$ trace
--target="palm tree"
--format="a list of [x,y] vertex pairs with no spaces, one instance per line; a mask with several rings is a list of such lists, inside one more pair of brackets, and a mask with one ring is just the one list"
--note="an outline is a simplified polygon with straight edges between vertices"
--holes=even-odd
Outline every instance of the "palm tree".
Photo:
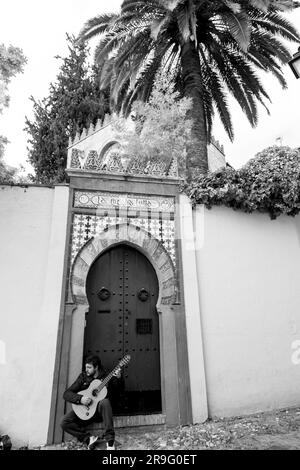
[[147,101],[151,93],[156,74],[160,68],[175,77],[176,84],[184,96],[191,97],[194,102],[190,117],[194,120],[193,133],[198,144],[188,151],[187,164],[192,173],[194,168],[203,173],[207,172],[207,144],[210,138],[214,113],[216,108],[230,140],[233,140],[233,128],[227,101],[227,91],[233,94],[253,127],[258,123],[257,102],[262,103],[266,107],[265,101],[270,99],[256,74],[255,68],[273,73],[284,89],[287,85],[280,67],[292,57],[281,39],[300,42],[299,33],[288,20],[282,15],[281,11],[299,6],[298,2],[284,0],[124,0],[119,14],[109,14],[101,15],[90,20],[85,25],[80,36],[85,40],[101,35],[95,54],[95,59],[101,68],[100,81],[102,88],[110,87],[112,106],[126,115],[130,113],[132,103],[138,99]]

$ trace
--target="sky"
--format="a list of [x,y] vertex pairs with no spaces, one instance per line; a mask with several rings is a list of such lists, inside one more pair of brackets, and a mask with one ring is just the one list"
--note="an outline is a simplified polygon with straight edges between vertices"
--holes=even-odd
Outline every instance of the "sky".
[[[0,20],[0,43],[21,47],[28,60],[23,73],[13,78],[9,88],[11,99],[10,106],[0,116],[0,134],[6,136],[10,142],[6,149],[4,160],[13,167],[22,164],[29,172],[31,168],[27,161],[27,135],[25,131],[25,115],[32,120],[33,114],[30,95],[39,100],[48,95],[50,82],[55,81],[61,62],[55,59],[56,55],[67,56],[66,34],[78,34],[83,25],[88,19],[101,13],[118,11],[122,0],[53,0],[49,3],[38,0],[11,0],[2,5]],[[283,70],[289,88],[284,91],[273,76],[265,74],[261,80],[273,102],[269,105],[270,115],[259,106],[259,122],[256,128],[252,128],[236,102],[229,100],[235,134],[234,143],[230,142],[218,119],[214,123],[213,134],[224,146],[227,160],[233,167],[238,168],[263,149],[276,143],[280,143],[294,147],[300,147],[300,79],[296,79],[289,67],[285,66]],[[288,18],[300,31],[300,9],[289,14]],[[291,43],[289,47],[293,55],[297,50],[297,44]]]

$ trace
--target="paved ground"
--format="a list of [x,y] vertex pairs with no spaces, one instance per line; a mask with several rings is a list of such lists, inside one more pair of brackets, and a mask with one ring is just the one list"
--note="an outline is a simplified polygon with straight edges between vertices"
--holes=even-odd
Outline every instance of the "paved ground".
[[[286,449],[290,450],[295,449],[300,450],[300,407],[273,412],[256,414],[251,416],[209,420],[205,424],[198,425],[168,428],[164,426],[116,429],[116,448],[122,450],[185,450],[208,449],[264,449],[275,450]],[[83,446],[74,441],[70,441],[65,444],[57,446],[50,446],[41,449],[50,449],[63,450],[69,449],[78,450],[85,450]],[[100,442],[96,449],[104,449],[104,443]]]

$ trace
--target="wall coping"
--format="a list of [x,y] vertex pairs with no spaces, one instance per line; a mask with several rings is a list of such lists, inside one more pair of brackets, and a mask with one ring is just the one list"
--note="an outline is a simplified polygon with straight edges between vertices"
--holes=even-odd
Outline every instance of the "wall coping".
[[33,187],[44,188],[48,188],[53,189],[58,186],[59,187],[63,186],[68,187],[70,186],[69,183],[59,183],[52,185],[40,184],[28,183],[2,183],[1,182],[0,187],[17,187],[26,188]]

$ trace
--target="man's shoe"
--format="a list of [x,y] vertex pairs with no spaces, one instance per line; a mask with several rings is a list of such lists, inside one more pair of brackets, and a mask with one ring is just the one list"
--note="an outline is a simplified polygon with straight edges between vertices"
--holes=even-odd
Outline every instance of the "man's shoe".
[[97,439],[98,441],[98,436],[92,436],[94,435],[90,436],[88,442],[87,446],[89,450],[93,450],[95,446]]
[[109,444],[111,443],[107,443],[106,450],[111,450],[109,451],[115,450],[115,446],[113,442],[110,446]]

